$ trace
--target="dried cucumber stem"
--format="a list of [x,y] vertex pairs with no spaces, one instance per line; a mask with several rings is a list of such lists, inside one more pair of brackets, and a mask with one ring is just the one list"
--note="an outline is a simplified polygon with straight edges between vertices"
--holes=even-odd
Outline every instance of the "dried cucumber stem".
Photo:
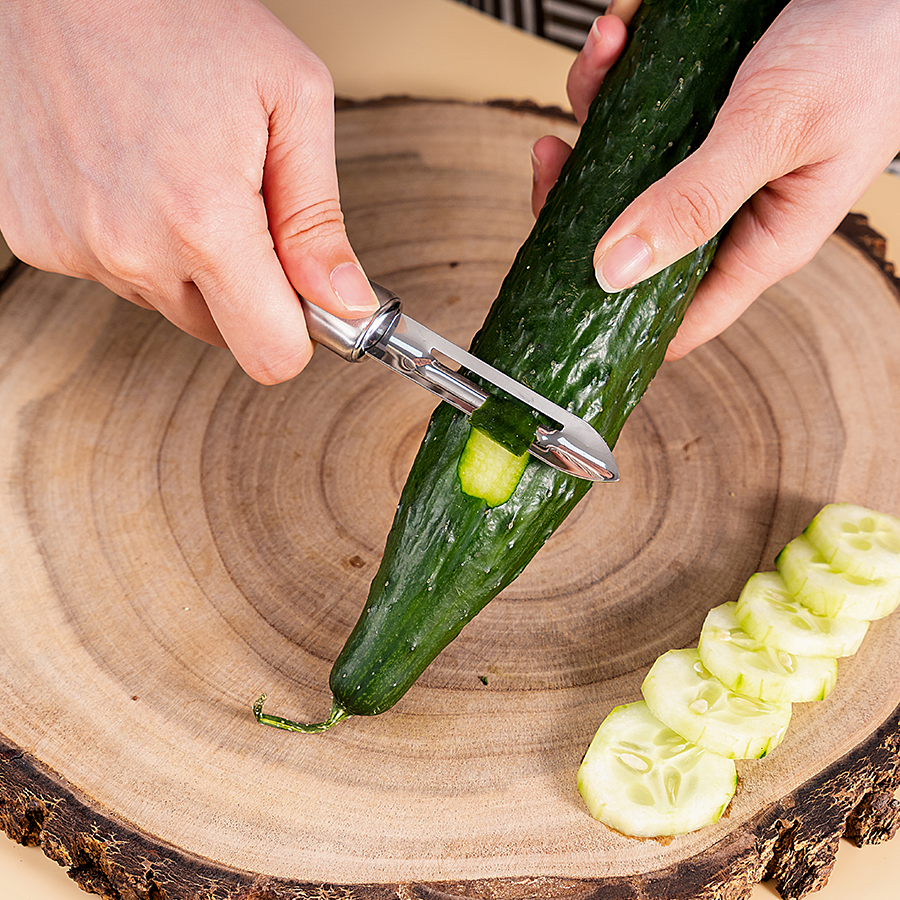
[[350,717],[350,713],[334,702],[329,716],[325,721],[318,723],[302,723],[281,717],[263,713],[262,708],[267,699],[267,694],[262,694],[253,705],[253,712],[258,722],[273,727],[295,732],[314,734],[326,731],[341,721]]

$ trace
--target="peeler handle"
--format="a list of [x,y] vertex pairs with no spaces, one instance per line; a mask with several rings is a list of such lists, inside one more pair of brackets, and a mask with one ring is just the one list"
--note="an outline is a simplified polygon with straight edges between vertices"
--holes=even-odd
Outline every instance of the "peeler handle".
[[401,315],[402,303],[394,293],[374,282],[370,282],[381,307],[371,316],[353,319],[344,319],[334,315],[300,297],[310,338],[348,361],[355,362],[361,360],[371,346],[395,327]]

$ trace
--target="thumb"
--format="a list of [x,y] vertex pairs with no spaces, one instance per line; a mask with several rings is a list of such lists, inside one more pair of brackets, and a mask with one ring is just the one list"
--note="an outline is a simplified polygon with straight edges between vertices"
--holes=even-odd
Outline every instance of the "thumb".
[[715,128],[699,149],[646,190],[627,207],[603,235],[594,252],[594,266],[598,282],[604,290],[614,293],[629,287],[657,273],[703,244],[717,234],[747,199],[777,174],[759,172],[754,163],[754,154],[734,147],[733,142],[719,136]]
[[310,72],[306,72],[304,107],[300,112],[294,104],[283,117],[278,111],[271,117],[263,189],[270,230],[278,257],[293,287],[308,300],[339,316],[351,317],[369,314],[377,308],[378,302],[347,237],[339,197],[334,144],[334,103],[330,77],[323,66],[310,85]]

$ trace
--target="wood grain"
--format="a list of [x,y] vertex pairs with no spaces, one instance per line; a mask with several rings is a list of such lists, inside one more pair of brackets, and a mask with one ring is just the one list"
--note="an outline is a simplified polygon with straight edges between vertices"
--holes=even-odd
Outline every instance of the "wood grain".
[[[637,698],[646,668],[666,649],[695,645],[706,610],[731,598],[824,503],[837,498],[900,513],[900,305],[896,280],[854,241],[835,235],[809,266],[772,288],[725,336],[661,371],[616,445],[623,481],[595,488],[519,579],[464,631],[393,710],[375,719],[353,719],[323,736],[289,735],[256,725],[249,704],[266,689],[272,710],[301,719],[324,714],[329,667],[361,608],[403,481],[433,405],[427,394],[369,361],[353,367],[322,351],[291,384],[262,388],[240,373],[227,353],[205,346],[94,285],[17,266],[0,287],[0,822],[14,840],[40,844],[87,889],[107,897],[192,898],[402,897],[746,898],[755,882],[775,876],[785,897],[800,897],[826,880],[842,833],[862,842],[885,839],[898,827],[894,792],[900,780],[900,615],[874,624],[858,656],[841,662],[838,686],[827,702],[798,706],[786,742],[767,760],[740,763],[740,792],[717,826],[670,841],[635,841],[592,821],[575,789],[575,770],[593,732],[612,705]],[[348,230],[371,276],[400,292],[411,315],[464,346],[474,333],[530,224],[528,146],[550,127],[571,138],[573,125],[526,109],[400,101],[343,110],[338,115],[339,166]]]

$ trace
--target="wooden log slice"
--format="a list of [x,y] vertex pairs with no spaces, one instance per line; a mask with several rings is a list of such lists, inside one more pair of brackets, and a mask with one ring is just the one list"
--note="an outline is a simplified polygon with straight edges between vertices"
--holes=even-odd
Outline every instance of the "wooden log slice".
[[[257,725],[249,706],[264,689],[273,712],[311,720],[327,711],[329,669],[362,606],[409,465],[434,403],[429,395],[371,361],[352,366],[323,351],[292,383],[264,388],[242,374],[227,353],[207,347],[94,284],[15,267],[0,291],[0,821],[13,839],[40,845],[87,889],[111,898],[456,898],[746,898],[755,882],[773,875],[788,899],[822,885],[844,832],[861,841],[888,838],[896,828],[900,738],[900,615],[875,623],[857,657],[841,661],[838,687],[825,702],[797,706],[787,741],[766,760],[739,763],[740,792],[720,824],[673,840],[629,840],[590,818],[575,788],[575,772],[593,732],[612,706],[638,698],[641,679],[658,654],[695,644],[707,610],[735,596],[750,573],[772,568],[774,555],[825,502],[840,498],[900,514],[900,309],[897,282],[853,242],[836,235],[808,267],[774,287],[726,335],[661,371],[616,446],[623,481],[596,487],[520,578],[471,623],[394,709],[376,718],[350,720],[324,736],[293,735]],[[460,344],[469,343],[530,224],[528,147],[551,123],[533,110],[400,101],[338,113],[339,172],[350,235],[371,276],[400,292],[411,315]],[[575,127],[560,118],[554,129],[570,138]]]

